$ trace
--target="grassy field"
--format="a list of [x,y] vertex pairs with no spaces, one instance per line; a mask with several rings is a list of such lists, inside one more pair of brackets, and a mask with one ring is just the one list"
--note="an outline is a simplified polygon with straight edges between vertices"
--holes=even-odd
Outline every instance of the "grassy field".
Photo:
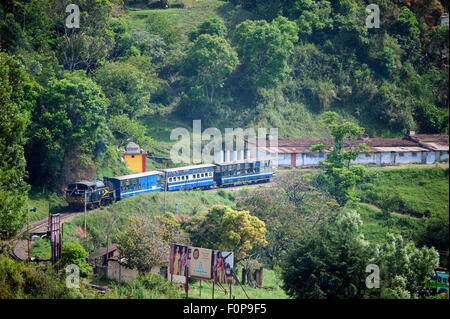
[[[128,8],[125,12],[129,15],[132,27],[145,28],[145,20],[153,14],[157,14],[163,16],[176,28],[183,34],[182,41],[187,41],[187,34],[204,21],[209,18],[216,17],[222,18],[229,29],[233,29],[238,24],[248,19],[254,18],[253,14],[245,10],[239,8],[235,8],[232,4],[223,1],[215,0],[186,0],[181,2],[185,5],[185,8],[152,9],[138,8]],[[180,3],[179,1],[170,1],[169,3],[173,4]]]
[[[290,297],[281,289],[281,283],[277,278],[274,271],[266,268],[263,271],[263,283],[262,288],[255,288],[245,285],[242,288],[240,285],[233,283],[231,292],[232,298],[239,299],[286,299]],[[194,299],[212,299],[212,289],[213,287],[212,282],[206,281],[202,281],[201,286],[201,296],[200,293],[200,280],[194,280],[194,284],[190,284],[189,298]],[[222,285],[222,288],[216,284],[214,290],[214,299],[230,299],[228,285]],[[238,268],[236,272],[240,275],[240,268]]]
[[49,215],[49,205],[50,203],[50,208],[53,213],[60,211],[65,205],[65,198],[53,193],[49,194],[39,192],[31,191],[28,196],[26,207],[30,209],[34,207],[36,208],[36,212],[29,212],[29,218],[30,222],[40,219]]
[[358,187],[357,192],[362,201],[375,205],[381,208],[388,207],[392,211],[417,217],[428,216],[434,212],[440,213],[444,212],[448,212],[449,184],[449,169],[440,167],[432,168],[428,167],[426,168],[369,168],[369,177],[366,182]]
[[[374,244],[384,241],[388,232],[388,220],[386,215],[381,210],[365,204],[358,204],[357,210],[360,215],[363,222],[362,229],[365,239]],[[414,232],[420,219],[406,215],[395,214],[391,214],[390,219],[390,231],[393,233],[401,234],[404,238],[413,239]]]

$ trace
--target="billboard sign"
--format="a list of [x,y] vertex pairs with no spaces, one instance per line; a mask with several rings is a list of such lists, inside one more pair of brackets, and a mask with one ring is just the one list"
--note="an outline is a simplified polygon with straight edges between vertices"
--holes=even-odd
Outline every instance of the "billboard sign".
[[173,242],[170,246],[169,274],[176,276],[186,276],[186,268],[188,268],[188,277],[203,280],[213,280],[214,282],[232,284],[233,277],[234,257],[232,252],[215,251],[210,249],[173,244]]
[[186,266],[190,266],[188,265],[189,251],[189,247],[180,245],[172,244],[170,246],[170,254],[169,273],[176,276],[185,276],[185,274]]
[[207,249],[195,247],[190,247],[190,260],[189,273],[190,277],[198,279],[207,280],[212,280],[212,270],[213,252],[211,249]]
[[226,252],[216,251],[214,255],[215,255],[214,262],[214,281],[216,282],[223,283],[232,284],[233,277],[232,273],[234,264],[234,256],[232,252]]

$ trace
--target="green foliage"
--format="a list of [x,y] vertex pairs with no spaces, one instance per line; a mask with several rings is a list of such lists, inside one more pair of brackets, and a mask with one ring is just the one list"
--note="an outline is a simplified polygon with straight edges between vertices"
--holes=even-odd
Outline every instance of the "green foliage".
[[78,266],[80,270],[80,276],[85,277],[92,272],[92,268],[87,262],[87,257],[90,255],[86,251],[80,244],[68,242],[64,246],[62,253],[62,257],[61,262],[64,267],[71,264],[74,264]]
[[193,218],[185,221],[182,225],[183,229],[188,233],[193,244],[195,246],[233,252],[235,257],[239,261],[246,257],[251,249],[255,246],[260,245],[265,246],[268,244],[265,238],[266,230],[265,224],[258,218],[252,215],[247,211],[237,211],[225,206],[214,206],[206,215]]
[[285,18],[280,17],[270,23],[263,20],[255,21],[248,20],[237,26],[234,35],[234,43],[236,43],[236,49],[244,66],[246,74],[251,84],[256,87],[267,88],[272,87],[279,81],[284,79],[288,73],[287,59],[291,50],[293,49],[293,41],[296,41],[296,24]]
[[365,269],[368,264],[373,252],[368,249],[368,244],[360,234],[361,220],[357,212],[342,212],[334,222],[321,222],[308,232],[301,241],[297,242],[295,248],[291,250],[284,264],[282,271],[285,291],[292,297],[303,299],[343,298],[361,298],[365,292],[365,281],[366,276]]
[[298,173],[284,173],[283,175],[277,176],[274,182],[278,188],[257,190],[249,194],[242,194],[237,197],[237,206],[241,209],[245,209],[250,211],[265,223],[267,230],[266,238],[268,245],[260,249],[254,249],[253,254],[257,255],[260,260],[270,267],[277,267],[286,257],[289,250],[294,246],[296,242],[301,241],[306,232],[319,220],[328,220],[331,216],[335,215],[339,208],[336,202],[326,194],[313,187],[310,182]]
[[[359,152],[365,149],[365,144],[360,144],[358,150],[352,147],[351,141],[364,132],[363,128],[354,123],[340,120],[339,115],[334,112],[326,112],[321,115],[321,119],[328,127],[334,139],[333,147],[330,153],[327,154],[327,159],[320,162],[320,166],[324,169],[324,173],[317,176],[316,180],[316,184],[323,189],[327,190],[331,195],[335,197],[339,204],[343,205],[350,200],[356,200],[355,194],[353,188],[367,173],[365,168],[360,165],[350,165],[351,161],[356,159]],[[313,150],[320,150],[324,148],[324,144],[319,144],[312,147]],[[345,144],[350,144],[349,150],[343,150]]]
[[181,291],[175,284],[168,281],[161,276],[156,274],[146,275],[140,274],[138,278],[126,284],[113,283],[111,289],[112,291],[107,293],[104,298],[111,299],[177,299],[181,298]]
[[[380,266],[380,286],[382,289],[381,296],[386,294],[390,297],[395,297],[399,298],[408,297],[408,293],[413,297],[417,296],[419,290],[425,287],[426,282],[428,281],[439,263],[439,253],[433,248],[423,247],[419,249],[415,247],[414,243],[405,241],[400,235],[388,235],[386,240],[377,250],[377,255],[375,256],[374,263]],[[405,278],[408,279],[405,284]]]
[[0,259],[0,299],[60,299],[81,297],[70,291],[65,285],[64,281],[59,278],[53,271],[49,270],[46,271],[26,264],[22,262],[18,263],[7,257]]
[[57,78],[52,78],[43,92],[35,108],[32,112],[32,123],[28,131],[27,158],[34,160],[28,162],[28,170],[30,174],[30,181],[33,185],[46,186],[54,188],[62,182],[74,180],[71,176],[76,168],[70,165],[69,159],[76,158],[83,154],[91,155],[97,138],[98,129],[105,118],[106,107],[108,102],[99,86],[89,78],[81,70],[71,73],[64,73],[61,79]]
[[117,137],[121,144],[125,144],[127,141],[131,140],[137,143],[142,148],[146,149],[150,149],[154,146],[155,142],[151,137],[146,134],[146,127],[139,122],[135,120],[130,119],[125,115],[119,115],[111,118],[109,122],[109,126],[111,130]]
[[193,44],[187,52],[185,60],[183,61],[184,71],[190,81],[191,91],[201,90],[203,96],[212,103],[216,89],[222,86],[225,80],[232,72],[238,64],[238,59],[236,53],[225,39],[215,35],[201,34],[196,39]]
[[133,216],[130,223],[123,231],[119,231],[116,236],[116,240],[119,245],[120,255],[126,258],[128,267],[137,269],[141,271],[150,271],[152,267],[162,265],[167,261],[169,248],[170,243],[175,242],[182,244],[188,244],[188,239],[177,223],[173,223],[173,219],[168,216],[161,218],[150,218],[147,216]]
[[24,149],[25,139],[25,129],[30,116],[24,107],[23,97],[24,95],[24,86],[27,79],[23,67],[18,61],[4,53],[0,53],[0,112],[1,116],[0,125],[0,239],[4,240],[12,237],[20,230],[25,220],[27,212],[25,205],[26,197],[29,187],[24,180],[26,176],[25,167]]
[[204,21],[194,30],[189,33],[189,40],[191,41],[195,41],[200,35],[204,34],[215,35],[224,39],[227,33],[227,29],[223,21],[224,20],[222,20],[218,18],[214,17]]
[[95,81],[101,86],[103,91],[110,102],[108,108],[108,117],[126,114],[131,118],[135,118],[140,115],[150,112],[150,93],[156,89],[158,85],[158,81],[150,58],[146,56],[130,57],[126,62],[111,62],[98,69],[95,73]]

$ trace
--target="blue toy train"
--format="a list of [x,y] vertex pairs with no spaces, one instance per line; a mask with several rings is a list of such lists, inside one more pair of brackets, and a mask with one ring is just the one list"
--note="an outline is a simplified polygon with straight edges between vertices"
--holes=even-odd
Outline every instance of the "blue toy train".
[[69,209],[74,210],[85,206],[85,201],[88,208],[93,208],[103,206],[109,204],[115,200],[119,200],[146,192],[173,191],[197,189],[206,189],[214,187],[224,187],[241,183],[245,183],[266,182],[275,176],[275,169],[273,159],[248,159],[230,162],[226,162],[217,164],[207,164],[179,167],[122,176],[110,177],[105,177],[103,181],[82,181],[74,183],[68,185],[66,192],[66,200],[69,205]]

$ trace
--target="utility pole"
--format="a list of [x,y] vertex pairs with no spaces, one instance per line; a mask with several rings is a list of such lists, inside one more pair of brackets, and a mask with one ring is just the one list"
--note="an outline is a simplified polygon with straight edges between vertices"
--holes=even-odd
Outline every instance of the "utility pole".
[[87,189],[84,194],[85,194],[84,203],[84,238],[86,238],[86,219],[87,203]]
[[166,212],[166,197],[167,185],[168,181],[167,176],[167,172],[164,172],[164,215]]

